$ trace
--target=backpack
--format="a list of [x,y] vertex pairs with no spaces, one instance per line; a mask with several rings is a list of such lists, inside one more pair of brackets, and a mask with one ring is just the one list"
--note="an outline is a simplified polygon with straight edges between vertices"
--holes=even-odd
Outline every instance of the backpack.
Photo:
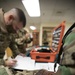
[[58,57],[56,60],[54,67],[54,71],[58,62],[61,66],[63,66],[69,67],[75,69],[75,22],[68,30],[65,34],[62,41],[62,45],[59,52]]

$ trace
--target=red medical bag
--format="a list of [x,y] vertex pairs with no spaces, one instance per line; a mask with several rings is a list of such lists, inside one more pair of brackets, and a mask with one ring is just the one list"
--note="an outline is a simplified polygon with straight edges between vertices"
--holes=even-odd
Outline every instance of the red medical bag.
[[62,40],[64,33],[65,26],[65,22],[66,21],[62,22],[59,26],[55,27],[52,33],[53,33],[52,36],[52,41],[50,49],[52,51],[48,53],[46,52],[39,52],[35,50],[36,49],[31,50],[30,54],[31,58],[35,60],[35,61],[42,62],[54,62],[56,58],[57,53],[58,54],[62,44]]

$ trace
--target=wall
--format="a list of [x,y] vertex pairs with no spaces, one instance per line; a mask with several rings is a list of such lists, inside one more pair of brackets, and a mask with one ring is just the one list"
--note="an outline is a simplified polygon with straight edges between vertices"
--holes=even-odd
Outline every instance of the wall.
[[[43,24],[43,22],[40,26],[40,30],[39,41],[39,45],[42,45],[42,30],[43,32],[42,27],[55,27],[59,25],[61,23],[57,24],[59,23],[54,24],[56,23],[50,23],[52,24],[47,23]],[[65,23],[65,28],[64,35],[68,29],[72,24],[68,23],[70,24]]]

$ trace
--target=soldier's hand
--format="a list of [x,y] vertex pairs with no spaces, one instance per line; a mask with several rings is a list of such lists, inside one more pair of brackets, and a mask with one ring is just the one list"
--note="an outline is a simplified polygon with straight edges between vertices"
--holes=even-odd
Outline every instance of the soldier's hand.
[[7,60],[5,61],[5,65],[9,67],[13,67],[16,63],[17,61],[14,59],[10,59],[12,60]]

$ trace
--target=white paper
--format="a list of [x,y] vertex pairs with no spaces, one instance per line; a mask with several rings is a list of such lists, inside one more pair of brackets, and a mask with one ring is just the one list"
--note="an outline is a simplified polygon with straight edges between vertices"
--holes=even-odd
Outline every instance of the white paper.
[[45,69],[48,70],[48,63],[36,63],[35,66],[36,71],[37,70],[41,69]]
[[[16,69],[27,70],[36,70],[45,69],[49,71],[54,72],[54,63],[35,63],[35,60],[34,60],[29,57],[23,57],[18,55],[15,59],[17,60],[17,62],[15,66],[12,68]],[[56,72],[58,70],[58,66],[59,66],[57,63]]]
[[33,60],[29,57],[23,57],[18,55],[15,59],[17,60],[17,62],[15,66],[13,68],[17,69],[28,70],[34,70],[34,68],[35,60]]
[[[48,63],[48,71],[54,72],[54,64],[56,63]],[[58,69],[59,65],[58,63],[55,69],[55,73]]]
[[[37,70],[41,69],[45,69],[49,71],[54,72],[54,64],[56,63],[36,63],[35,68]],[[59,67],[58,63],[55,70],[55,73],[58,69],[58,65]]]

